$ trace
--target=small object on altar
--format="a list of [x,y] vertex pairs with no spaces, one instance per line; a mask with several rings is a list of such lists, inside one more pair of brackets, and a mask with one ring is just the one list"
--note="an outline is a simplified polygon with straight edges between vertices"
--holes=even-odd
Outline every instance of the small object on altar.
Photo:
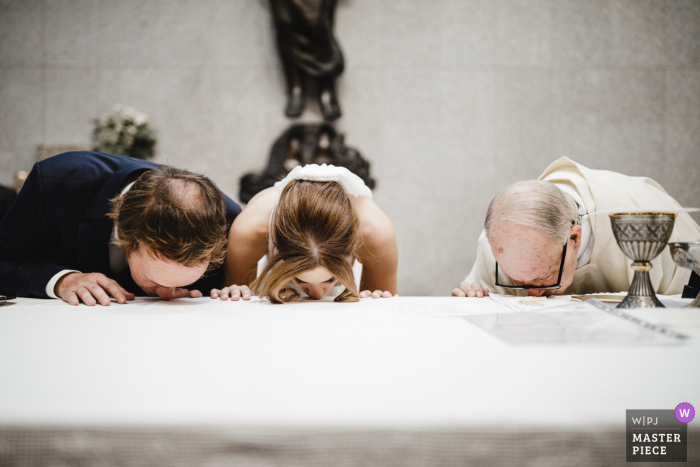
[[[671,242],[669,244],[671,255],[675,263],[680,267],[690,269],[697,274],[700,273],[700,242]],[[700,308],[700,292],[694,301],[684,307],[685,308]]]
[[7,301],[12,300],[13,300],[17,297],[13,296],[0,295],[0,306],[5,305]]

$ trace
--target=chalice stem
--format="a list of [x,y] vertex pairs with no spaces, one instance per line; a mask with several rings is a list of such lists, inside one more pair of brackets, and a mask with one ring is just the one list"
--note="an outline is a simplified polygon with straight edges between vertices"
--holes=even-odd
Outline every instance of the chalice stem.
[[700,291],[694,301],[684,306],[683,308],[700,308]]
[[652,284],[648,270],[650,268],[645,268],[646,270],[641,271],[637,270],[635,271],[632,283],[629,289],[628,296],[624,301],[629,303],[625,307],[639,308],[637,307],[665,307],[657,298]]

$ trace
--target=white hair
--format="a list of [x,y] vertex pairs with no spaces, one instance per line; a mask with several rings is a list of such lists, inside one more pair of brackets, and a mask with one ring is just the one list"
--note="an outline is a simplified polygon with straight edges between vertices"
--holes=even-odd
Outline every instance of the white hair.
[[488,207],[484,227],[488,235],[490,227],[496,222],[510,222],[524,227],[533,228],[562,243],[569,237],[572,226],[579,223],[579,212],[577,203],[551,182],[536,180],[518,182],[506,188],[496,195]]

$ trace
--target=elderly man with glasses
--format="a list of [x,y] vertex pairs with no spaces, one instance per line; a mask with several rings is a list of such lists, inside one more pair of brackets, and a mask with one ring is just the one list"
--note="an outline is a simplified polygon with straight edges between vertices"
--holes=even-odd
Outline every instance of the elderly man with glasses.
[[[491,202],[488,208],[484,228],[479,240],[476,261],[467,277],[452,292],[453,296],[481,297],[493,293],[536,296],[558,294],[580,294],[628,291],[634,272],[614,239],[608,215],[594,215],[600,211],[636,209],[679,212],[681,207],[657,182],[645,177],[632,177],[609,171],[589,169],[566,158],[561,158],[549,166],[539,180],[519,182],[504,189]],[[667,249],[652,262],[651,279],[656,291],[662,294],[680,294],[689,280],[690,271],[676,267]],[[700,228],[687,213],[680,213],[676,219],[671,241],[700,241]]]

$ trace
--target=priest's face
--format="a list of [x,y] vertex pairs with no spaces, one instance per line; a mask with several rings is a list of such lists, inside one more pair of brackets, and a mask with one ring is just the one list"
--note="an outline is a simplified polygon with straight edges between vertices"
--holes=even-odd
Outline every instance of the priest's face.
[[[502,279],[505,274],[518,286],[546,286],[556,284],[559,274],[564,244],[535,229],[522,227],[509,222],[499,222],[491,225],[489,232],[489,239],[493,253],[499,267],[499,275]],[[526,289],[529,296],[555,295],[564,294],[573,281],[574,275],[577,265],[577,253],[581,246],[581,226],[574,226],[567,241],[567,249],[559,289],[550,290],[542,289]]]
[[132,277],[138,286],[147,294],[151,296],[158,296],[162,299],[169,300],[174,297],[177,288],[186,288],[200,278],[207,269],[209,262],[205,261],[194,267],[189,267],[168,259],[156,255],[146,248],[142,247],[127,258]]

